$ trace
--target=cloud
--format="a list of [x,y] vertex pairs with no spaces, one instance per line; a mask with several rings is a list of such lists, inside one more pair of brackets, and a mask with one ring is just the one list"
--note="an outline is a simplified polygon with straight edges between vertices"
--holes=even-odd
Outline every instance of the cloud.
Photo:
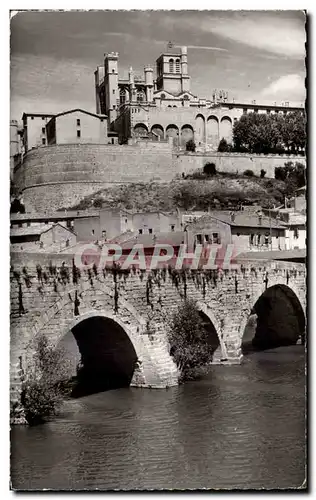
[[[242,12],[237,12],[221,13],[204,16],[199,25],[200,30],[212,34],[216,34],[229,40],[245,44],[251,47],[288,57],[296,59],[305,57],[305,43],[306,39],[304,22],[306,20],[300,11],[296,11],[296,18],[293,14],[291,17],[287,11],[283,13],[278,11],[272,12]],[[185,20],[187,27],[193,27],[197,20],[188,18]]]
[[304,79],[302,75],[296,74],[290,74],[282,76],[274,81],[264,89],[263,88],[262,95],[264,97],[279,97],[285,100],[304,100],[306,93]]
[[223,48],[218,47],[206,46],[202,46],[188,45],[187,48],[190,49],[204,50],[221,51],[228,52],[228,50]]

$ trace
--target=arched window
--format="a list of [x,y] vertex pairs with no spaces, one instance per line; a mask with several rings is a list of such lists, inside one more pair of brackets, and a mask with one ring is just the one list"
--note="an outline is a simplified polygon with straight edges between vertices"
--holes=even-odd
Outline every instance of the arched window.
[[143,102],[145,99],[144,92],[142,91],[138,91],[137,94],[137,102]]
[[176,59],[175,64],[177,74],[178,73],[180,73],[180,59]]
[[123,87],[121,90],[120,88],[120,104],[124,104],[126,101],[126,91]]
[[166,97],[164,93],[161,94],[161,99],[165,99]]
[[172,73],[174,72],[174,60],[171,58],[169,61],[169,72]]

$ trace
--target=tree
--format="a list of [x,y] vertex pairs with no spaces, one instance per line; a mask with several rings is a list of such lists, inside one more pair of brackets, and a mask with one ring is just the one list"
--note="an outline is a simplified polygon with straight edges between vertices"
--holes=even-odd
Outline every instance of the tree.
[[180,381],[190,380],[198,377],[201,371],[205,370],[212,359],[213,350],[208,338],[208,333],[205,329],[195,301],[191,300],[186,300],[176,311],[171,318],[168,334],[168,338],[170,346],[170,353],[173,357],[178,367],[180,374]]
[[49,345],[48,340],[43,334],[36,341],[33,359],[33,366],[28,368],[26,372],[26,378],[22,386],[22,403],[28,423],[32,425],[44,422],[46,418],[56,414],[62,403],[63,395],[61,382],[65,381],[69,376],[69,366],[62,348],[54,348]]
[[252,177],[254,176],[254,172],[252,170],[248,169],[244,171],[244,175],[248,177]]
[[288,113],[285,115],[277,113],[273,114],[269,114],[249,113],[242,115],[240,119],[235,122],[233,129],[233,137],[235,150],[240,152],[259,153],[283,153],[287,150],[295,154],[305,149],[306,135],[306,122],[305,115],[298,111]]
[[186,142],[186,151],[193,152],[197,151],[196,150],[196,146],[195,142],[191,139],[190,140]]

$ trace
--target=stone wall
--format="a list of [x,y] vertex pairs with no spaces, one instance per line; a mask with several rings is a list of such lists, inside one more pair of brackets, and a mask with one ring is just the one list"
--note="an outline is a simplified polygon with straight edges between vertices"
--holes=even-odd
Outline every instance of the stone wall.
[[172,156],[172,147],[167,143],[140,143],[140,144],[121,146],[117,145],[83,144],[53,145],[32,150],[24,157],[23,164],[15,173],[15,181],[19,189],[23,191],[23,198],[27,211],[53,211],[61,207],[72,205],[84,197],[113,183],[131,182],[170,181],[175,175]]
[[302,163],[306,166],[306,157],[283,155],[256,155],[236,153],[215,153],[180,153],[176,155],[176,160],[178,173],[189,174],[199,169],[203,170],[205,163],[215,163],[217,171],[222,172],[243,174],[247,170],[252,170],[256,176],[260,176],[261,168],[266,171],[265,177],[270,178],[275,178],[275,168],[280,166],[289,161]]
[[15,170],[14,179],[18,189],[23,191],[23,200],[27,211],[50,212],[62,207],[74,205],[87,196],[116,183],[161,181],[166,182],[170,181],[177,175],[188,174],[198,169],[202,169],[207,162],[213,162],[219,172],[241,173],[250,168],[258,177],[262,168],[266,171],[266,177],[274,178],[275,166],[283,166],[286,161],[299,161],[306,164],[306,158],[284,156],[211,153],[176,153],[169,142],[139,142],[131,145],[71,144],[42,147],[29,151],[25,156],[22,165]]

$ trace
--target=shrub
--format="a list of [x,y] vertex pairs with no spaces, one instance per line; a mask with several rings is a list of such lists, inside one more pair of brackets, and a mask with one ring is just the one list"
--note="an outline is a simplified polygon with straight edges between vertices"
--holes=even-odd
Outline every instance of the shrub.
[[218,152],[231,152],[232,150],[232,145],[228,143],[227,142],[225,138],[222,138],[219,143],[218,148]]
[[195,142],[191,139],[190,140],[186,142],[186,151],[193,152],[195,152],[196,148],[196,146]]
[[261,169],[260,176],[260,178],[264,178],[266,173],[267,172],[263,169]]
[[26,370],[26,379],[22,386],[22,403],[28,423],[32,425],[44,422],[46,418],[57,413],[62,403],[63,397],[60,383],[68,377],[68,364],[65,358],[64,351],[60,348],[55,349],[49,345],[47,338],[42,334],[36,341],[35,352],[33,359],[34,364],[32,369]]
[[215,176],[217,173],[216,169],[216,165],[213,163],[207,163],[204,165],[203,172],[208,176]]
[[255,176],[254,175],[254,172],[252,170],[248,169],[244,171],[244,176],[251,177]]
[[103,198],[99,197],[97,198],[93,201],[93,207],[96,208],[102,208],[104,202]]
[[213,350],[208,339],[208,334],[205,329],[197,307],[195,301],[191,300],[186,300],[178,309],[171,318],[168,334],[168,338],[170,346],[170,353],[173,357],[178,367],[180,374],[179,380],[183,381],[197,378],[202,372],[207,370],[208,365],[212,359]]

